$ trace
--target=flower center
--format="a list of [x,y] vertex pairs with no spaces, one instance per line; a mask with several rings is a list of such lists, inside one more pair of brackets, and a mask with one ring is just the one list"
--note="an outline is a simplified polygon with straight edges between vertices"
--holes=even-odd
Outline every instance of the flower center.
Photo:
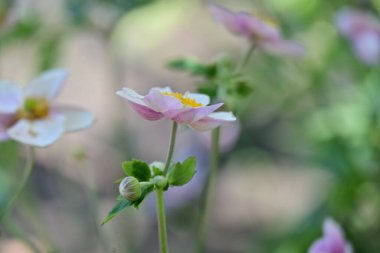
[[201,107],[202,105],[202,103],[198,102],[194,99],[180,93],[176,92],[163,92],[162,94],[167,96],[171,96],[176,98],[179,99],[183,106],[184,107],[193,107],[191,108],[197,107]]
[[46,118],[49,114],[50,109],[48,100],[44,98],[36,98],[30,97],[25,99],[23,106],[18,112],[18,117],[30,120],[34,120]]
[[278,28],[279,26],[279,25],[276,19],[260,11],[256,10],[255,9],[252,13],[258,18],[262,21],[270,26],[275,27],[273,28]]

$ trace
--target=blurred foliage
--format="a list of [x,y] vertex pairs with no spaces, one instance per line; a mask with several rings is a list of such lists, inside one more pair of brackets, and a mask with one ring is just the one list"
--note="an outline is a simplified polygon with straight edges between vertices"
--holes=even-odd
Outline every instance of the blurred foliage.
[[[167,64],[170,69],[185,72],[197,78],[196,87],[198,91],[210,95],[213,99],[226,101],[227,106],[242,116],[242,132],[235,153],[254,147],[268,155],[268,160],[282,158],[325,171],[332,177],[332,182],[328,184],[328,193],[315,210],[300,219],[299,223],[290,231],[275,233],[271,231],[254,231],[249,252],[295,253],[306,252],[311,243],[321,235],[321,223],[326,216],[331,216],[341,223],[354,247],[356,253],[375,253],[380,251],[380,241],[376,239],[380,233],[380,74],[377,67],[373,68],[366,66],[356,58],[349,43],[339,35],[333,23],[335,13],[342,7],[351,6],[380,14],[379,1],[340,0],[336,1],[305,0],[271,0],[267,1],[254,1],[256,5],[262,6],[274,13],[281,23],[285,34],[300,40],[307,47],[308,55],[299,61],[277,58],[256,51],[244,72],[246,79],[235,72],[236,58],[226,57],[205,63],[193,58],[178,58]],[[39,56],[35,64],[36,72],[53,67],[59,62],[63,42],[71,29],[95,30],[107,38],[113,27],[113,23],[105,29],[97,27],[90,15],[94,7],[102,8],[116,13],[114,23],[125,13],[153,1],[145,0],[65,0],[65,16],[69,20],[60,27],[50,27],[48,22],[32,11],[26,15],[22,15],[9,25],[5,23],[17,1],[0,1],[0,57],[9,48],[18,44],[33,45]],[[19,146],[12,142],[0,143],[0,208],[4,203],[21,166]],[[124,200],[110,213],[114,214],[133,204]]]
[[[32,4],[27,7],[21,5],[28,4],[21,1],[1,0],[0,5],[0,53],[15,44],[22,43],[27,43],[31,45],[36,45],[36,50],[39,56],[36,64],[36,74],[54,67],[59,61],[61,46],[66,36],[68,36],[71,28],[93,29],[107,37],[113,26],[120,16],[140,6],[153,2],[155,0],[129,0],[125,1],[121,0],[70,0],[64,1],[65,15],[69,20],[61,27],[55,27],[50,25],[48,20],[44,20],[44,17],[39,15]],[[104,19],[100,21],[107,27],[100,27],[96,22],[105,17],[99,16],[90,16],[94,12],[97,7],[102,14],[97,14],[100,15],[111,13],[111,23],[107,24]],[[22,8],[29,8],[27,13]]]
[[224,101],[229,110],[230,110],[239,115],[241,111],[245,106],[244,101],[253,92],[254,88],[250,81],[245,80],[243,75],[236,68],[231,59],[225,57],[215,61],[214,63],[208,64],[202,64],[194,59],[188,58],[177,59],[170,61],[167,65],[168,68],[173,70],[186,72],[193,76],[202,77],[202,81],[196,83],[197,88],[197,92],[207,94],[214,101]]

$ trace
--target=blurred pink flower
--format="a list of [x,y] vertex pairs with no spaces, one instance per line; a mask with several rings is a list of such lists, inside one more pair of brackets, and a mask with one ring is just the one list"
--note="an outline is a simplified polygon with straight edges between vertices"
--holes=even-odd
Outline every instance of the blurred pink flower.
[[236,121],[235,116],[229,112],[213,112],[223,105],[223,103],[219,103],[214,105],[209,105],[210,99],[207,95],[187,92],[185,94],[175,93],[168,87],[165,88],[152,88],[146,96],[141,96],[131,89],[127,88],[118,91],[117,95],[127,99],[131,106],[139,115],[148,120],[158,120],[164,117],[172,120],[180,124],[185,124],[198,131],[206,131],[219,126],[224,122]]
[[16,84],[4,80],[0,81],[0,141],[11,139],[30,145],[40,147],[45,147],[52,144],[65,132],[78,130],[89,127],[94,121],[94,116],[90,112],[71,106],[61,106],[52,104],[53,99],[57,96],[62,87],[67,76],[67,72],[63,70],[51,70],[34,79],[24,89]]
[[380,23],[378,19],[371,14],[357,10],[347,9],[343,9],[337,13],[335,20],[336,25],[341,33],[349,39],[354,49],[357,56],[365,63],[371,65],[377,64],[378,62],[380,51]]
[[344,234],[340,226],[332,219],[329,218],[324,221],[324,225],[323,229],[324,231],[324,236],[320,239],[315,242],[309,249],[308,253],[353,253],[353,250],[349,242],[345,241]]
[[229,31],[235,35],[243,37],[255,44],[262,49],[270,53],[280,55],[289,55],[298,56],[304,54],[304,48],[297,43],[290,41],[284,39],[281,34],[276,22],[271,18],[258,13],[255,15],[244,12],[233,12],[219,5],[210,3],[207,7],[216,20],[220,23]]

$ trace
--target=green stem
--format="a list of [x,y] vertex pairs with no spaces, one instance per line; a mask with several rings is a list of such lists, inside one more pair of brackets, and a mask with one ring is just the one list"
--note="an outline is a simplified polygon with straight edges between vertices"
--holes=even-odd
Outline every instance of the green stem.
[[243,71],[249,60],[256,46],[256,44],[254,43],[252,43],[244,57],[240,65],[237,66],[236,73],[241,73],[239,72]]
[[[161,189],[156,189],[157,197],[157,214],[159,234],[160,247],[161,253],[168,253],[168,242],[167,237],[166,220],[165,216],[164,197],[163,190]],[[164,175],[166,175],[170,166],[172,159],[174,151],[176,136],[178,125],[177,123],[173,121],[172,129],[170,138],[170,142],[167,157],[165,166],[164,171]]]
[[6,206],[0,214],[0,222],[4,217],[11,209],[13,204],[22,192],[25,187],[26,183],[27,183],[32,171],[35,159],[35,153],[33,148],[29,148],[29,154],[28,161],[25,166],[23,175],[21,181],[18,185],[18,187],[15,193]]
[[5,216],[3,222],[3,224],[5,228],[10,234],[11,235],[16,237],[23,241],[24,243],[28,245],[31,250],[35,253],[41,253],[40,249],[35,245],[33,241],[29,240],[29,239],[23,230],[22,230],[13,222],[11,218],[6,215]]
[[202,193],[200,211],[198,219],[198,225],[196,251],[198,253],[205,253],[205,245],[207,230],[208,221],[210,209],[210,204],[213,194],[215,187],[216,177],[218,168],[219,158],[219,147],[220,127],[213,129],[212,131],[211,156],[209,168],[209,174],[205,186]]
[[172,130],[171,132],[170,143],[167,156],[166,162],[164,170],[164,175],[166,175],[170,166],[172,160],[173,152],[174,154],[174,149],[176,138],[176,134],[178,126],[178,124],[177,123],[173,121]]
[[168,253],[168,243],[167,236],[166,221],[165,214],[164,199],[163,192],[160,188],[156,190],[157,196],[157,211],[158,227],[159,233],[160,249],[161,253]]

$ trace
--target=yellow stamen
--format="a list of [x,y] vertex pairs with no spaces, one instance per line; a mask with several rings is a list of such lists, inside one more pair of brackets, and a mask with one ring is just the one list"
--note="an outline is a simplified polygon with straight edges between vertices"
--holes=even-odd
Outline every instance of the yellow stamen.
[[50,109],[48,100],[44,98],[35,98],[29,97],[31,98],[26,98],[23,106],[18,112],[18,117],[30,120],[34,120],[46,118],[49,114]]
[[202,106],[202,103],[196,101],[196,100],[177,92],[164,92],[161,94],[168,96],[177,97],[175,98],[179,99],[183,106],[184,107],[191,107],[193,108]]

